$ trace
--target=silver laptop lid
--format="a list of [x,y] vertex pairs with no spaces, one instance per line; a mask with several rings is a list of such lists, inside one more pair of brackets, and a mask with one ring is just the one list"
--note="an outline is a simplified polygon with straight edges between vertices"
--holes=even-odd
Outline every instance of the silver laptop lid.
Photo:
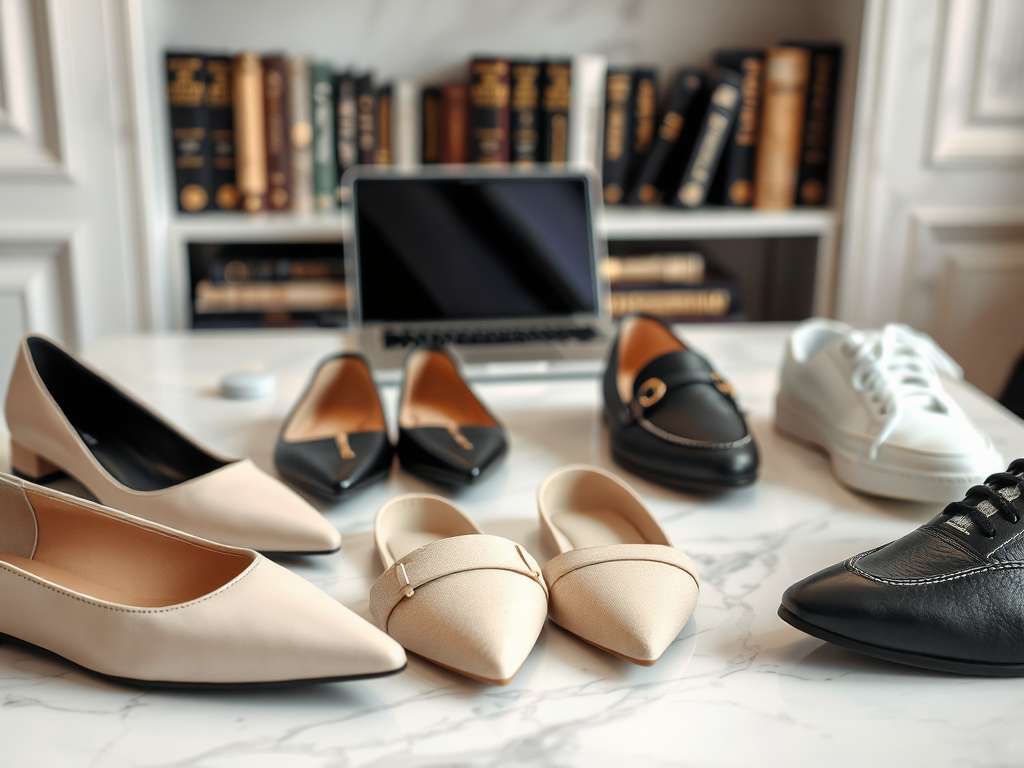
[[461,166],[403,172],[373,167],[352,169],[344,179],[353,207],[353,226],[346,241],[346,271],[351,281],[349,315],[352,325],[399,322],[503,320],[603,315],[605,304],[597,266],[605,252],[603,243],[595,234],[596,185],[586,173],[557,171],[515,172]]

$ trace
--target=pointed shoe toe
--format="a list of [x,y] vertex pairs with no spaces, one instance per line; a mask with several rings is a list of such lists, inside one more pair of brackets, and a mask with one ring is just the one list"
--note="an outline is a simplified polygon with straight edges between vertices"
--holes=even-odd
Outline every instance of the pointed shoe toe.
[[609,471],[583,465],[573,465],[554,471],[537,489],[542,538],[561,552],[545,566],[543,574],[550,592],[549,616],[555,623],[584,640],[623,659],[645,666],[656,662],[679,633],[695,609],[700,585],[692,560],[672,546],[666,534],[631,487]]
[[538,565],[525,549],[508,539],[483,534],[459,509],[446,499],[428,494],[409,494],[393,498],[379,509],[375,521],[375,540],[385,571],[371,587],[370,610],[376,625],[400,642],[408,650],[446,668],[484,682],[503,685],[512,679],[531,651],[544,624],[548,605],[548,592]]
[[697,584],[690,574],[675,566],[657,562],[634,560],[612,560],[591,565],[568,573],[551,583],[551,618],[558,625],[590,643],[626,660],[645,666],[654,664],[676,638],[694,610],[698,593]]

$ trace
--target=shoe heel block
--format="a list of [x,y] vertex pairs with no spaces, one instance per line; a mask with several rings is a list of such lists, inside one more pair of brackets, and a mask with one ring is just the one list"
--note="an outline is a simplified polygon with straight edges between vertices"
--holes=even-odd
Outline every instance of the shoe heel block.
[[12,438],[10,442],[11,450],[11,465],[14,474],[21,478],[36,482],[64,474],[63,470],[31,450],[27,448]]

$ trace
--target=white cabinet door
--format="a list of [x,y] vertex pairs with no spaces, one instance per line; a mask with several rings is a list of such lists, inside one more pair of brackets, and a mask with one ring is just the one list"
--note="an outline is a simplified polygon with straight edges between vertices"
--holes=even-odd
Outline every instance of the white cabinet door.
[[19,337],[32,330],[47,333],[76,348],[101,335],[136,329],[140,323],[133,227],[131,110],[126,102],[123,12],[116,0],[0,0],[0,397],[4,394]]
[[999,395],[1013,363],[1024,351],[1024,70],[1024,0],[871,0],[867,6],[850,187],[845,221],[837,313],[852,323],[873,326],[898,319],[927,331],[964,366],[968,379],[990,394]]

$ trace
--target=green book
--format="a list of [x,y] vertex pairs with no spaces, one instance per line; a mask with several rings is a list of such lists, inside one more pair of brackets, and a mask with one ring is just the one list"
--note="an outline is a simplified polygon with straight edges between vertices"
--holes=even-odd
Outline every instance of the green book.
[[314,170],[314,192],[317,209],[334,208],[337,200],[336,189],[338,183],[335,138],[333,79],[329,65],[315,63],[310,66],[310,76],[312,99],[313,154]]

